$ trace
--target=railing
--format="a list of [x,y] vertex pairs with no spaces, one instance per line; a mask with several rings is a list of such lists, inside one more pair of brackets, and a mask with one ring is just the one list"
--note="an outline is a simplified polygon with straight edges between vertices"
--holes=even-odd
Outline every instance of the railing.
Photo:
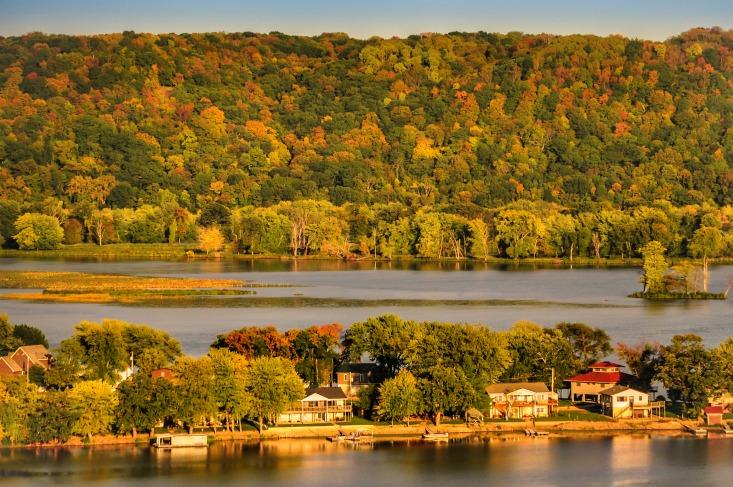
[[321,413],[344,412],[352,412],[352,405],[329,405],[328,407],[324,406],[308,407],[290,407],[286,413],[290,414],[294,414],[302,412],[317,412]]

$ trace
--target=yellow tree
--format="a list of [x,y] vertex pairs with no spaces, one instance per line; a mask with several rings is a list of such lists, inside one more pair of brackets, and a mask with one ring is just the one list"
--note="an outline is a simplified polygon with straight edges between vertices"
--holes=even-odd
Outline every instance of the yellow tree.
[[199,229],[198,236],[198,249],[203,250],[208,256],[211,251],[217,252],[224,246],[225,240],[219,228],[214,226],[214,227],[203,228]]

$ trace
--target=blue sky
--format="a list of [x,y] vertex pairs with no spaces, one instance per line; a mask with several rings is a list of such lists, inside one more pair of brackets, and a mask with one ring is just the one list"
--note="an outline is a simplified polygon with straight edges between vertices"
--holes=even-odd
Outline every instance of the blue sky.
[[175,0],[0,0],[0,35],[9,36],[34,31],[53,33],[86,34],[116,32],[127,30],[158,33],[169,32],[240,31],[268,32],[274,30],[292,34],[315,35],[325,32],[346,32],[355,37],[406,35],[423,32],[474,31],[502,32],[519,31],[530,33],[546,32],[559,34],[586,33],[605,35],[616,33],[632,37],[661,40],[696,26],[733,28],[733,0],[647,0],[565,1],[513,0],[363,0],[354,2],[329,0],[261,0],[257,1],[215,0],[204,1]]

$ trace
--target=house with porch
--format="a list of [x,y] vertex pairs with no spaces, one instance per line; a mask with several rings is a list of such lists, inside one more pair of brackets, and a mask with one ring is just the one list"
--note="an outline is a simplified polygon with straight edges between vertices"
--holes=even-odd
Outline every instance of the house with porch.
[[352,403],[341,387],[318,387],[307,389],[304,399],[290,405],[289,409],[278,416],[278,424],[311,423],[321,423],[344,422],[351,420],[353,414]]
[[607,361],[601,361],[591,365],[589,371],[570,378],[565,380],[570,384],[570,398],[572,401],[591,402],[599,402],[601,392],[605,390],[618,385],[629,386],[636,382],[636,377],[621,371],[623,365]]
[[347,363],[339,366],[334,374],[334,385],[342,389],[348,398],[356,398],[361,390],[380,382],[378,370],[376,364],[372,363]]
[[612,418],[620,419],[639,418],[648,418],[654,416],[663,417],[665,413],[665,401],[651,401],[649,393],[637,390],[627,386],[617,385],[600,392],[600,402],[603,414]]
[[491,400],[491,407],[489,411],[490,418],[502,418],[507,419],[529,417],[546,417],[553,413],[557,407],[558,401],[557,393],[550,391],[544,382],[525,382],[523,383],[502,383],[492,384],[486,387],[486,392]]

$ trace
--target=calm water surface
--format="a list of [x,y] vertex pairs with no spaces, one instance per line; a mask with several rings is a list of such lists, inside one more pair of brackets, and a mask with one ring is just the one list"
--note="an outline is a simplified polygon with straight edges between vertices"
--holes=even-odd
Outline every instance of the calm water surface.
[[599,436],[580,439],[476,438],[444,445],[427,444],[414,441],[378,442],[372,448],[330,444],[323,440],[283,440],[260,443],[217,443],[207,450],[185,449],[166,452],[139,447],[4,450],[0,452],[0,472],[5,486],[41,485],[86,485],[164,487],[182,485],[201,486],[205,485],[226,486],[233,485],[306,487],[327,486],[501,486],[520,485],[543,486],[729,486],[733,475],[733,440],[630,436]]
[[[97,320],[107,317],[146,323],[167,330],[180,339],[186,351],[195,354],[204,353],[217,334],[246,325],[274,325],[282,329],[334,322],[348,324],[382,313],[394,313],[415,320],[444,320],[479,323],[503,330],[518,320],[526,319],[549,325],[562,321],[584,322],[606,329],[615,341],[637,342],[642,339],[665,341],[674,334],[688,332],[701,334],[711,346],[733,334],[733,304],[732,300],[653,303],[625,297],[639,287],[639,268],[551,268],[474,265],[469,268],[452,264],[399,266],[310,261],[296,264],[278,261],[131,261],[89,262],[53,260],[9,259],[0,259],[0,270],[60,270],[148,275],[233,278],[272,284],[289,284],[294,287],[258,288],[256,296],[227,301],[223,297],[220,306],[174,307],[136,307],[112,305],[0,301],[0,311],[8,313],[13,321],[33,323],[44,329],[53,343],[69,335],[74,324],[84,319]],[[733,276],[733,266],[713,267],[710,286],[714,290],[723,290]],[[303,298],[318,298],[327,301],[300,303],[291,301]],[[260,303],[261,298],[280,298],[276,302]]]

